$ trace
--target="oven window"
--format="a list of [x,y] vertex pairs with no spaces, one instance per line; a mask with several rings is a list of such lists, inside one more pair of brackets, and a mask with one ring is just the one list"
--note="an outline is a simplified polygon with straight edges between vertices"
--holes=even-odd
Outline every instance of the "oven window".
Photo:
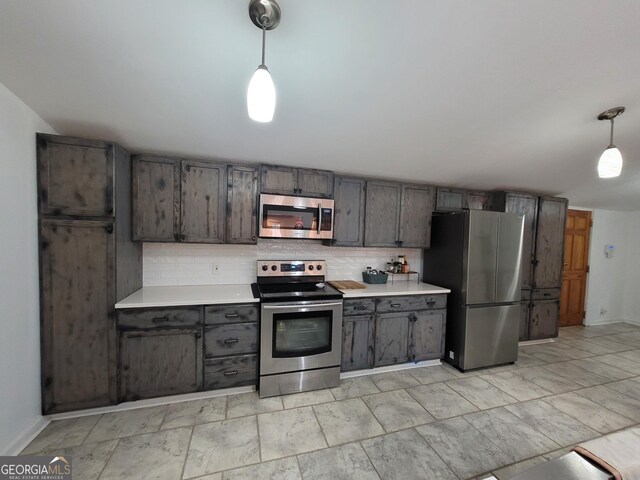
[[265,204],[263,207],[263,228],[286,230],[316,231],[318,227],[318,207],[304,207],[298,208],[290,206]]
[[333,315],[331,311],[322,312],[281,313],[274,315],[273,348],[272,357],[277,358],[282,358],[306,356],[330,352],[332,348],[331,344]]

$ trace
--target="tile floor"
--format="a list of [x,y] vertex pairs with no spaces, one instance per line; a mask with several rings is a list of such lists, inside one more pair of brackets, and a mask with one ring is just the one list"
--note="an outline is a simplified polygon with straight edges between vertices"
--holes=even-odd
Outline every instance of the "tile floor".
[[200,479],[204,480],[259,479],[307,480],[332,479],[451,479],[482,478],[492,472],[499,480],[568,451],[575,443],[640,424],[640,326],[619,323],[603,326],[562,328],[557,342],[521,347],[518,364],[463,374],[446,365],[346,379],[338,388],[260,400],[255,393],[250,393],[52,422],[22,453],[64,454],[72,457],[75,478],[83,480],[130,479]]

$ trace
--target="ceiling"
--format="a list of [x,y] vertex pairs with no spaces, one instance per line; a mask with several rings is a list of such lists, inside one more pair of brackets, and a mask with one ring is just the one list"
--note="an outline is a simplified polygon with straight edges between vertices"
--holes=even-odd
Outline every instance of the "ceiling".
[[[574,206],[640,211],[640,3],[636,0],[527,0],[433,0],[323,0],[279,0],[283,12],[280,27],[267,34],[267,63],[276,85],[278,102],[273,123],[255,124],[246,114],[246,87],[260,60],[261,32],[249,21],[247,0],[105,0],[90,2],[83,0],[5,0],[0,3],[0,81],[60,133],[116,140],[133,151],[161,152],[191,156],[325,168],[339,172],[482,189],[507,188],[567,195]],[[595,168],[598,156],[608,143],[608,123],[596,121],[597,113],[620,104],[628,109],[616,122],[615,140],[626,160],[621,178],[598,181]]]

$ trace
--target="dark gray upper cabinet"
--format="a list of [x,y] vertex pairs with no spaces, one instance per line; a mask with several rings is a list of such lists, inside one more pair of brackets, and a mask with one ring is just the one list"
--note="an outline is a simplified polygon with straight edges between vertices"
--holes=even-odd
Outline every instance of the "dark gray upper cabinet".
[[364,242],[365,200],[365,189],[366,181],[362,179],[343,177],[335,177],[334,182],[334,237],[331,244],[338,246],[363,246]]
[[258,167],[230,165],[227,172],[227,199],[226,232],[226,243],[241,244],[257,244],[257,211]]
[[333,172],[323,170],[307,169],[264,164],[260,166],[260,193],[267,193],[285,195],[301,195],[310,197],[329,198],[333,198]]
[[178,239],[180,228],[180,160],[173,158],[149,156],[145,155],[135,155],[132,159],[133,239],[139,241],[173,242]]
[[224,243],[224,239],[227,187],[226,165],[211,162],[183,160],[181,168],[181,241],[200,243]]
[[383,366],[406,362],[409,358],[408,344],[409,336],[409,324],[413,314],[409,312],[375,314],[375,343],[374,366],[378,367]]
[[538,207],[534,268],[534,288],[561,288],[562,282],[565,228],[567,208],[567,199],[555,197],[540,197]]
[[402,186],[399,230],[398,239],[401,247],[420,248],[428,248],[430,245],[431,231],[431,222],[435,199],[435,195],[434,188],[426,186],[406,185]]
[[410,360],[417,361],[442,358],[444,355],[444,349],[446,318],[446,310],[424,310],[414,312],[411,320],[410,337]]
[[460,189],[454,189],[450,188],[438,187],[437,190],[436,211],[441,212],[451,212],[462,211],[465,205],[465,191]]
[[37,142],[39,205],[40,215],[91,216],[115,216],[114,193],[114,165],[115,145],[106,142],[43,134],[38,134]]
[[364,241],[365,246],[372,247],[391,247],[398,246],[398,227],[400,215],[401,195],[402,189],[400,184],[391,182],[375,181],[367,181],[366,190],[365,234]]
[[373,368],[374,326],[373,315],[362,315],[360,316],[348,316],[343,318],[343,335],[341,371],[349,371]]
[[490,210],[491,206],[491,195],[489,192],[473,191],[467,191],[465,197],[465,208],[472,210]]

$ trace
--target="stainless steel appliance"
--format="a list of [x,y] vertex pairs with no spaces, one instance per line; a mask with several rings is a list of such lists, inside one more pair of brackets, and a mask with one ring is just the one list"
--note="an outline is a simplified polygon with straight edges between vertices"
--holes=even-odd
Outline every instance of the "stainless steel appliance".
[[466,211],[462,213],[433,217],[431,247],[424,251],[424,281],[451,288],[448,304],[445,347],[445,360],[462,370],[516,362],[518,352],[518,338],[521,310],[521,258],[524,217],[509,213],[481,211]]
[[258,261],[257,287],[261,301],[259,387],[260,398],[331,387],[339,385],[340,375],[343,301],[341,292],[324,283],[327,266],[325,261]]
[[276,195],[260,194],[259,236],[267,238],[333,239],[334,200]]

